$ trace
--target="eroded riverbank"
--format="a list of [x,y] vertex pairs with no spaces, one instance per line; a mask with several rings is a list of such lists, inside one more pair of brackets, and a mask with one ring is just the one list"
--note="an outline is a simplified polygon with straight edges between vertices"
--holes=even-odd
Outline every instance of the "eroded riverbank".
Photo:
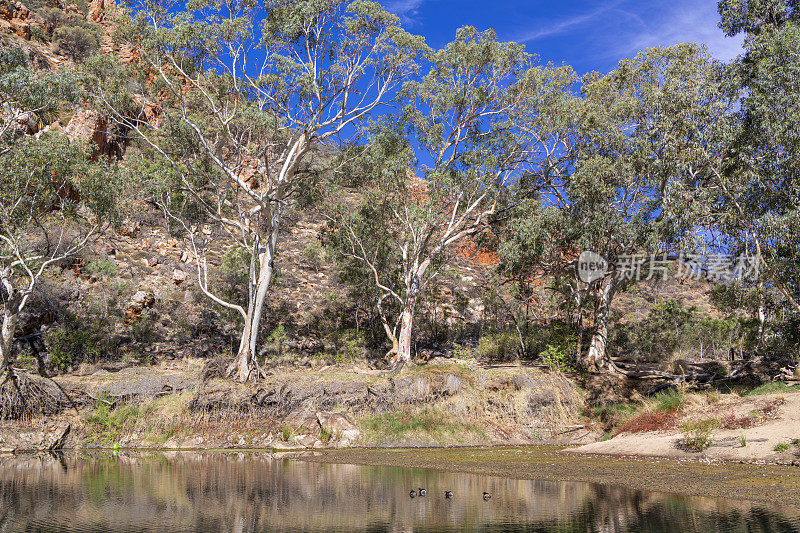
[[342,464],[394,466],[499,476],[521,479],[535,479],[555,481],[582,481],[595,483],[623,485],[635,489],[797,506],[800,505],[800,468],[778,465],[739,464],[629,457],[588,456],[563,453],[564,447],[548,446],[524,447],[434,448],[396,449],[355,449],[329,450],[299,454],[299,458],[307,461]]

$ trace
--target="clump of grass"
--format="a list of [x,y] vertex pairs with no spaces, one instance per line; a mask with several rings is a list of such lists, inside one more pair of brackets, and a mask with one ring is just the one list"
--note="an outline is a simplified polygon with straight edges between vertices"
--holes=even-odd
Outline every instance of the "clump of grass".
[[683,424],[684,444],[687,449],[697,452],[701,452],[708,448],[713,443],[711,434],[718,424],[716,419],[711,418],[709,419],[694,419],[687,421]]
[[435,441],[440,442],[451,440],[462,442],[470,435],[485,439],[485,434],[476,426],[458,421],[435,409],[427,407],[420,410],[407,410],[384,413],[364,418],[360,425],[366,439],[372,442],[395,441],[414,436],[420,437],[427,436]]
[[676,413],[682,410],[686,400],[685,392],[681,389],[672,389],[656,394],[651,400],[651,405],[653,405],[654,411],[670,411]]
[[322,427],[320,431],[320,440],[326,445],[328,444],[333,436],[333,433],[328,429],[324,427]]
[[287,425],[288,426],[283,426],[282,430],[281,431],[281,437],[283,441],[287,442],[291,441],[290,440],[294,434],[294,432],[291,427]]
[[95,434],[95,441],[101,444],[108,445],[116,442],[126,428],[134,426],[139,417],[139,408],[134,406],[113,406],[107,393],[103,393],[98,397],[94,409],[84,415],[85,420],[93,427]]
[[747,440],[745,435],[743,434],[742,434],[739,439],[740,448],[741,447],[746,447],[747,445]]
[[773,450],[776,452],[781,453],[786,451],[790,449],[790,444],[786,443],[779,443],[774,446]]
[[783,392],[800,392],[800,385],[788,385],[784,382],[768,382],[740,395],[743,397],[769,394]]

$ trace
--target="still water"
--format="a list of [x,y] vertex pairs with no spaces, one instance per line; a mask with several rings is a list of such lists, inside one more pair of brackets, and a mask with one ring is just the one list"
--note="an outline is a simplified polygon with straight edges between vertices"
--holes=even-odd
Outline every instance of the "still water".
[[[431,470],[310,463],[277,458],[261,453],[205,453],[123,454],[0,457],[0,532],[146,532],[371,531],[423,532],[456,531],[629,532],[781,532],[800,531],[800,509],[752,504],[744,501],[689,497],[638,491],[625,488],[584,483],[520,480],[469,474],[444,473]],[[409,498],[410,488],[426,487],[427,497]],[[484,490],[492,495],[488,502],[481,497]],[[445,490],[453,491],[453,499],[445,499]]]

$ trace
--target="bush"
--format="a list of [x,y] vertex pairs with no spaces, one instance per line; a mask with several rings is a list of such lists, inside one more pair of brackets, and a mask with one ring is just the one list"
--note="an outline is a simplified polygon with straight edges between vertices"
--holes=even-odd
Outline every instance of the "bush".
[[477,351],[480,358],[488,360],[503,361],[516,359],[518,354],[517,350],[518,342],[516,338],[509,332],[503,332],[486,336],[480,339],[477,347]]
[[98,277],[114,277],[119,274],[119,270],[114,261],[107,259],[98,259],[87,264],[85,268],[86,273]]
[[364,348],[363,344],[353,330],[347,330],[337,335],[336,342],[336,352],[333,359],[337,363],[352,363],[364,356]]
[[88,361],[94,363],[116,352],[116,347],[103,327],[98,328],[84,327],[72,324],[67,324],[50,331],[45,337],[45,342],[48,348],[48,357],[53,366],[62,372],[66,372],[70,367],[74,368],[83,361]]
[[324,251],[321,245],[315,242],[306,246],[301,255],[303,261],[310,266],[316,271],[318,271],[324,259]]
[[453,343],[452,353],[454,358],[458,360],[466,361],[473,360],[474,356],[469,348],[459,343]]
[[284,351],[284,346],[288,338],[288,334],[283,324],[280,324],[269,334],[265,342],[268,352],[278,357],[282,356]]
[[685,394],[683,390],[679,389],[673,389],[656,394],[652,399],[656,411],[664,411],[679,412],[683,407],[685,400]]
[[577,363],[574,352],[564,352],[561,348],[548,344],[544,351],[540,354],[541,362],[551,369],[567,373],[573,373],[577,371]]
[[49,38],[45,32],[42,28],[36,25],[32,25],[30,29],[31,31],[31,35],[33,39],[44,43],[49,42]]
[[684,444],[687,449],[698,452],[701,452],[708,448],[713,443],[711,435],[717,424],[716,419],[701,419],[699,420],[693,419],[683,424]]
[[99,47],[101,35],[101,29],[98,25],[81,22],[71,22],[71,24],[57,27],[53,33],[53,41],[60,49],[64,51],[76,60],[84,59],[94,54]]

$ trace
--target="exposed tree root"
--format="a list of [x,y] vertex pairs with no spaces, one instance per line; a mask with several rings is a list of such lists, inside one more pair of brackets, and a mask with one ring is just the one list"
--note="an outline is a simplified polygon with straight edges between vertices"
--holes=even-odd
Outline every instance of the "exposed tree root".
[[228,368],[232,361],[232,357],[215,357],[217,358],[208,359],[201,370],[200,377],[201,382],[204,383],[213,379],[227,379]]
[[7,420],[14,420],[22,418],[56,414],[73,405],[73,403],[67,394],[52,380],[36,377],[15,369],[11,372],[7,373],[0,384],[0,419]]

